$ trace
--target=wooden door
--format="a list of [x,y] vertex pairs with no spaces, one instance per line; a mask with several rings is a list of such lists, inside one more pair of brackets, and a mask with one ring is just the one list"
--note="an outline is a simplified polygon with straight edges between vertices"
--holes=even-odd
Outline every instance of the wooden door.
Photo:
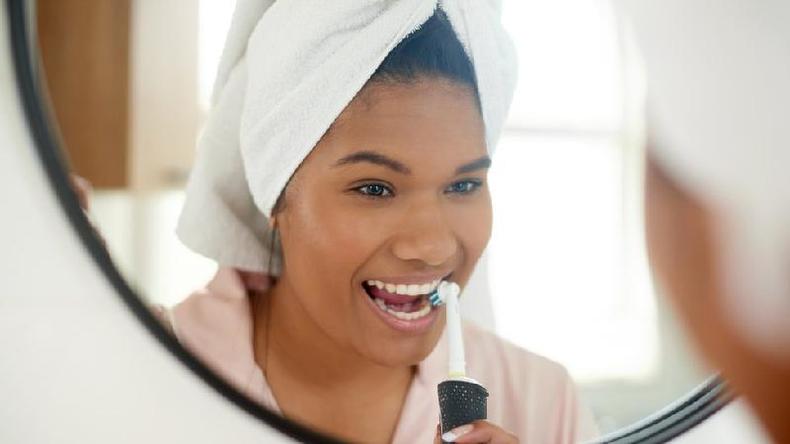
[[129,186],[129,60],[130,0],[38,0],[37,5],[37,32],[43,69],[42,80],[45,84],[67,153],[74,172],[86,178],[97,188],[116,188]]

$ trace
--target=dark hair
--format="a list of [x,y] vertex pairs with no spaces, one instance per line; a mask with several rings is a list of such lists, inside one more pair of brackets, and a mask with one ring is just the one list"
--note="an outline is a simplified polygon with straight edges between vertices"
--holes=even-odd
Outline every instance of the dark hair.
[[479,108],[479,98],[476,79],[472,63],[456,34],[445,12],[438,7],[435,12],[422,26],[406,37],[391,51],[371,77],[370,82],[385,82],[410,83],[426,77],[431,78],[443,78],[457,82],[470,88],[474,95]]

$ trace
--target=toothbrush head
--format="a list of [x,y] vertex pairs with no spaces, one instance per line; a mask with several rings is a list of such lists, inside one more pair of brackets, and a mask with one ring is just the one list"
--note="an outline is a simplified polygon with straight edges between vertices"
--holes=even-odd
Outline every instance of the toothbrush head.
[[433,307],[437,307],[443,304],[444,302],[441,297],[437,289],[432,292],[428,297],[429,302]]
[[428,297],[429,302],[433,307],[437,307],[446,303],[448,297],[450,293],[454,293],[457,296],[460,292],[460,287],[455,282],[442,281],[434,292],[431,293]]

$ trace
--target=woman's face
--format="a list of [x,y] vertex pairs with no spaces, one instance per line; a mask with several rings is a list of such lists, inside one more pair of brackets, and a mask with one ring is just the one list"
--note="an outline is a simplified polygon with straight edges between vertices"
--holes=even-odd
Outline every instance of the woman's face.
[[296,172],[286,190],[283,209],[275,215],[284,253],[284,271],[280,282],[290,288],[291,301],[320,332],[339,346],[382,365],[416,364],[432,351],[444,327],[444,309],[430,309],[424,294],[431,291],[440,279],[447,278],[464,286],[491,235],[491,205],[487,182],[488,159],[484,137],[484,126],[471,90],[448,80],[426,79],[410,84],[371,84],[358,94]]

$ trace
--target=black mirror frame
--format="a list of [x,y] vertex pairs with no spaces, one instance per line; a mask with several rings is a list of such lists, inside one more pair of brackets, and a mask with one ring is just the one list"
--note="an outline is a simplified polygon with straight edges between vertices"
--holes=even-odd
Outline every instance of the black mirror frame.
[[[33,22],[26,7],[27,0],[6,0],[6,12],[18,92],[38,156],[61,207],[78,236],[98,267],[132,313],[167,350],[206,383],[233,404],[287,436],[302,442],[335,443],[341,442],[313,431],[264,408],[233,388],[185,349],[178,342],[153,315],[121,275],[81,209],[76,195],[71,186],[66,162],[62,155],[60,144],[50,120],[50,113],[41,95],[36,78],[37,54],[32,51],[29,24]],[[719,376],[714,376],[675,403],[641,421],[602,437],[595,441],[602,444],[663,443],[675,438],[708,418],[732,400],[734,396],[724,381]]]

